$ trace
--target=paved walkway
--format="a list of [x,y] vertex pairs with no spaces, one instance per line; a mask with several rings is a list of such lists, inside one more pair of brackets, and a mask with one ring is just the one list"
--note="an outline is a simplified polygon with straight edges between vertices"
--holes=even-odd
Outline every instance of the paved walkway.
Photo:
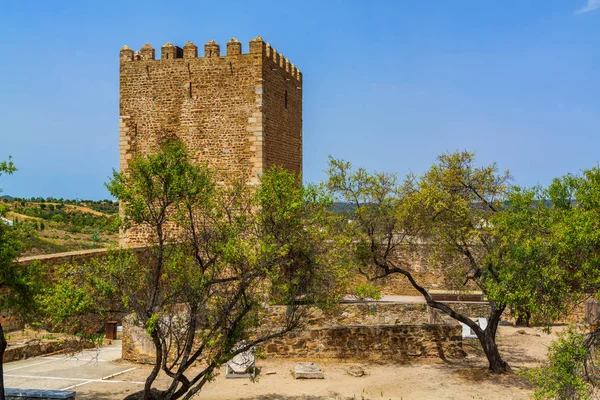
[[[59,355],[43,357],[37,357],[8,363],[4,365],[4,378],[6,387],[17,388],[67,390],[76,390],[84,389],[84,386],[90,384],[106,386],[105,390],[110,393],[112,385],[126,382],[119,380],[119,376],[139,368],[135,365],[116,361],[121,358],[121,341],[115,341],[113,345],[101,348],[98,352],[94,350],[79,353],[72,357]],[[142,382],[135,382],[127,381],[128,384],[142,384]]]

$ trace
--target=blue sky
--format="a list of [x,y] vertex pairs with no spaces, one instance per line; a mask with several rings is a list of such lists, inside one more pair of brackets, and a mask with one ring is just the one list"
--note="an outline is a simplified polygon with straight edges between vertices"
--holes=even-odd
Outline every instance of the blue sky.
[[496,161],[501,169],[510,169],[518,185],[546,184],[554,177],[594,166],[600,161],[600,0],[394,1],[142,1],[60,1],[3,0],[0,9],[0,160],[11,154],[19,169],[14,176],[0,178],[0,187],[9,195],[99,199],[109,197],[103,185],[118,161],[118,54],[124,43],[137,50],[148,41],[156,48],[168,41],[181,46],[190,39],[200,46],[212,38],[222,45],[233,36],[241,40],[246,52],[248,40],[259,34],[303,70],[304,81],[304,181],[322,181],[329,154],[369,169],[395,171],[400,175],[424,172],[440,153],[462,149],[476,152],[481,165]]

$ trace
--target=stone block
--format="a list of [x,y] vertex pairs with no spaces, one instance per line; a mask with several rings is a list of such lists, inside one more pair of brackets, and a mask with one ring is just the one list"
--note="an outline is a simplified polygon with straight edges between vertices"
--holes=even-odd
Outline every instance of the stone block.
[[321,369],[318,365],[311,362],[304,362],[302,363],[298,363],[295,367],[294,371],[294,375],[296,379],[324,379],[323,373]]

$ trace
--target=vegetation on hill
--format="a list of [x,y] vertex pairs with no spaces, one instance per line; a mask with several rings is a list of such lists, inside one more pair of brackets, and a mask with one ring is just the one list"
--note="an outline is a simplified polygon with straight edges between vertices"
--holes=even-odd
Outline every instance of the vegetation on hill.
[[23,233],[24,246],[21,256],[45,254],[106,247],[116,242],[118,233],[118,202],[108,200],[96,201],[84,200],[86,201],[49,198],[34,198],[28,199],[3,197],[0,202],[6,213],[6,218],[12,221],[14,225],[20,227]]

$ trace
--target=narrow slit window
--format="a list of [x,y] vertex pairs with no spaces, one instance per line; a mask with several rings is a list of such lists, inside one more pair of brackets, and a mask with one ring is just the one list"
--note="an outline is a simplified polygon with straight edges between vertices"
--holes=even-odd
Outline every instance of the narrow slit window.
[[286,110],[288,107],[288,93],[287,88],[284,93],[284,104]]

